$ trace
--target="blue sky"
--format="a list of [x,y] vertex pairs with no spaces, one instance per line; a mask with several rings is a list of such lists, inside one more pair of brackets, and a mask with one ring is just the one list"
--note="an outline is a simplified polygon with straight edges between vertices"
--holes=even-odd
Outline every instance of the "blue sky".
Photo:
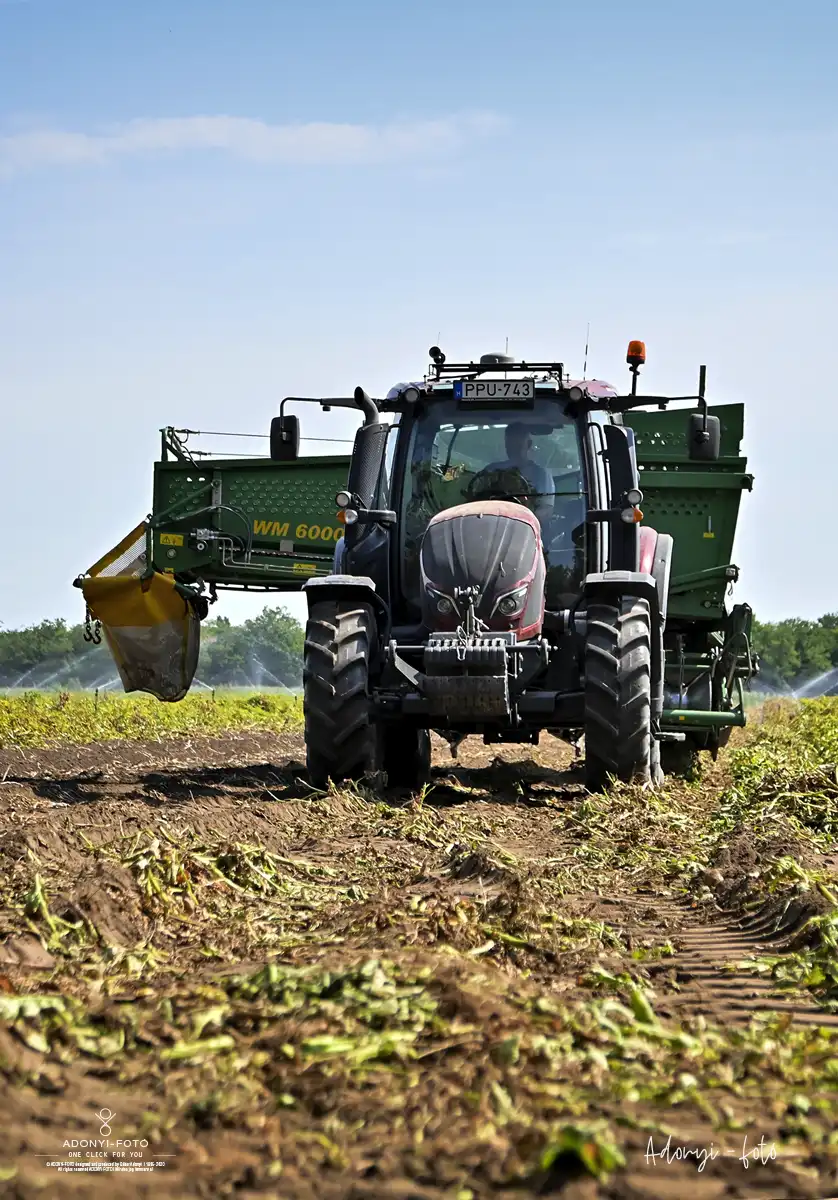
[[[5,550],[0,567],[0,620],[7,627],[83,612],[70,581],[148,512],[160,425],[262,432],[286,393],[336,394],[361,383],[374,393],[425,369],[427,347],[439,336],[450,357],[469,357],[504,345],[526,357],[557,357],[580,369],[587,322],[591,324],[590,373],[621,381],[628,338],[647,340],[649,390],[690,391],[703,361],[712,399],[746,401],[746,446],[757,485],[745,499],[735,559],[744,572],[737,592],[766,620],[838,609],[833,345],[837,318],[838,6],[831,2],[705,3],[428,0],[422,3],[250,0],[0,0],[0,473],[5,489]],[[351,417],[307,413],[304,433],[349,437]],[[235,619],[254,611],[253,600],[233,597],[222,608]]]

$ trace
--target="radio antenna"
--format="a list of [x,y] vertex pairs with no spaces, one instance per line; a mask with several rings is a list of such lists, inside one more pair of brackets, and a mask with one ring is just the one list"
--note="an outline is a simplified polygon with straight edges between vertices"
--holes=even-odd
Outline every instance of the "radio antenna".
[[583,380],[587,378],[587,366],[589,346],[590,322],[587,325],[585,349],[584,353],[583,376]]

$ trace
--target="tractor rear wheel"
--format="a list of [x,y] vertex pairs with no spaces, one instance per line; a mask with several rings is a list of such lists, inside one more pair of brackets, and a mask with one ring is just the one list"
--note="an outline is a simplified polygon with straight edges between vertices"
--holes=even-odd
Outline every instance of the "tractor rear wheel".
[[588,606],[585,654],[585,720],[586,784],[592,790],[602,790],[611,775],[622,781],[649,780],[651,763],[651,617],[648,600],[627,594],[613,602],[595,601]]
[[389,786],[409,789],[413,791],[419,790],[430,779],[431,753],[430,735],[427,730],[389,724],[381,728],[383,767]]
[[370,719],[369,670],[371,652],[376,638],[376,621],[369,606],[350,597],[342,600],[318,602],[312,605],[306,627],[304,651],[304,712],[307,765],[311,782],[318,787],[324,787],[330,779],[335,783],[358,779],[377,770],[380,762],[378,731]]

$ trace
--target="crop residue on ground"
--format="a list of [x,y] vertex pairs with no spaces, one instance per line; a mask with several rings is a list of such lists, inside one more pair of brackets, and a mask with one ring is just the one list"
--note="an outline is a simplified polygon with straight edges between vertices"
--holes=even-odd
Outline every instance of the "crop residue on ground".
[[[439,746],[432,785],[419,796],[352,787],[321,794],[306,786],[294,709],[238,700],[183,709],[117,700],[82,711],[80,699],[32,698],[9,701],[0,710],[0,1085],[6,1121],[0,1135],[0,1188],[15,1196],[108,1196],[495,1197],[818,1196],[837,1189],[838,947],[838,704],[827,700],[764,709],[699,781],[653,791],[619,786],[609,797],[585,793],[573,751],[546,736],[537,750],[465,744],[457,763]],[[99,1138],[105,1111],[115,1139],[140,1144],[140,1161],[166,1163],[145,1175],[56,1173],[65,1144]]]

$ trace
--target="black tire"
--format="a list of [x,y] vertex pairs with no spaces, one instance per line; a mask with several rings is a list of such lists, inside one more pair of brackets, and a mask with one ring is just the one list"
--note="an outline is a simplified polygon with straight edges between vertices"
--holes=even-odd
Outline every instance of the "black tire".
[[431,755],[430,735],[427,730],[392,724],[387,724],[381,728],[382,764],[389,786],[409,789],[413,791],[419,790],[430,779]]
[[358,779],[379,769],[378,733],[370,718],[369,669],[370,656],[376,635],[376,624],[371,608],[353,598],[335,601],[323,601],[312,605],[306,627],[304,654],[304,712],[307,767],[311,782],[318,787],[325,787],[330,779],[335,783]]
[[683,742],[665,742],[661,744],[661,765],[665,774],[691,781],[699,777],[701,770],[699,750],[692,739],[688,738]]
[[585,717],[586,783],[590,790],[602,790],[610,775],[621,781],[649,780],[651,763],[651,619],[648,601],[629,594],[614,602],[594,601],[588,606],[585,654]]

